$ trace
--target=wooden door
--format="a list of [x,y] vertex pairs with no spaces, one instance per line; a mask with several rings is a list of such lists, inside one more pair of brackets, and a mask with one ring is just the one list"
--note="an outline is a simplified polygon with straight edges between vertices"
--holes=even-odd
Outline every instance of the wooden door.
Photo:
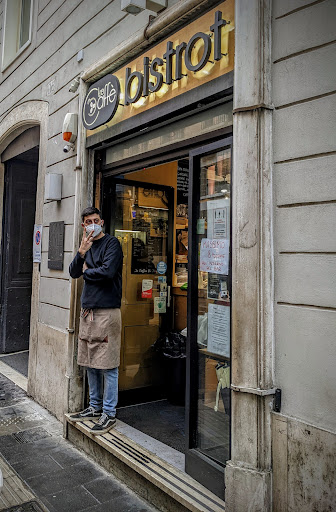
[[1,353],[15,352],[28,349],[29,340],[33,260],[32,256],[33,250],[33,235],[35,215],[36,188],[38,164],[29,162],[14,158],[5,163],[5,194],[2,239],[1,284],[1,309],[0,332],[0,349]]
[[[121,243],[124,255],[123,270],[122,323],[121,360],[119,371],[119,387],[120,391],[159,386],[162,378],[162,370],[158,361],[153,345],[162,332],[171,328],[172,316],[172,304],[170,300],[170,293],[172,270],[173,210],[173,192],[172,188],[123,180],[110,179],[105,185],[103,216],[105,219],[107,232],[117,237]],[[144,284],[152,281],[152,289],[144,293]],[[166,295],[160,300],[160,292]],[[160,302],[164,307],[159,310]]]

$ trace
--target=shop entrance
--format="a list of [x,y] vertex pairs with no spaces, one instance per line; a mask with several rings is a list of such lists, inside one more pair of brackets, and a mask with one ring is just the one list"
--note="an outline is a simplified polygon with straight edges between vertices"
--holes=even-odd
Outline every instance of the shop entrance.
[[[229,137],[189,150],[188,158],[184,155],[178,160],[122,174],[105,175],[103,179],[103,215],[109,233],[118,237],[123,247],[124,259],[122,315],[123,319],[122,354],[120,370],[120,396],[118,418],[150,436],[180,451],[183,455],[185,471],[222,499],[224,498],[224,470],[226,461],[230,459],[230,441],[231,405],[230,401],[231,323],[231,188],[232,137]],[[176,358],[169,370],[165,357],[156,352],[157,341],[163,335],[169,341],[169,336],[185,336],[185,358]],[[168,390],[177,383],[179,403],[171,399]],[[162,310],[157,306],[162,300]]]
[[[184,427],[185,413],[186,336],[180,334],[187,326],[187,291],[179,288],[187,282],[187,206],[179,208],[184,215],[184,224],[177,224],[175,212],[178,200],[177,181],[181,179],[183,162],[176,161],[119,176],[105,178],[103,186],[103,214],[108,232],[118,238],[122,246],[124,256],[123,275],[121,361],[119,371],[119,405],[118,418],[151,436],[184,453],[185,447]],[[177,259],[182,259],[184,263],[176,264]],[[179,272],[179,283],[175,272]],[[184,198],[187,204],[187,190]]]

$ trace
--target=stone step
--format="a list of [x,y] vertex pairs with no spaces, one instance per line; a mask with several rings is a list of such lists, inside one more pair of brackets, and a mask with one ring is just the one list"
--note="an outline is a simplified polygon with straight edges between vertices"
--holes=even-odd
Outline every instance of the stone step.
[[[65,416],[68,427],[68,439],[91,455],[108,470],[123,480],[137,492],[145,486],[147,493],[146,499],[158,507],[158,500],[163,506],[162,510],[202,512],[223,512],[226,504],[219,498],[184,472],[176,468],[156,455],[118,431],[118,419],[116,428],[105,434],[101,435],[93,435],[90,430],[94,423],[90,421],[72,422],[68,414]],[[136,475],[140,479],[137,487],[136,480]],[[160,495],[159,499],[155,494],[157,490]],[[100,450],[96,450],[99,445]]]

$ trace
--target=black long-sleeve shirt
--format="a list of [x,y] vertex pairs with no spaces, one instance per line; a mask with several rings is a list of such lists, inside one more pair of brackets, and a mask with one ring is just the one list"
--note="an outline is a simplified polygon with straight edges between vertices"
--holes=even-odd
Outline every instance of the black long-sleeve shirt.
[[[120,308],[121,304],[122,288],[122,271],[123,253],[119,242],[116,237],[105,234],[106,235],[98,240],[94,240],[92,246],[83,259],[78,252],[69,267],[69,273],[72,278],[80,278],[83,274],[84,286],[81,298],[81,303],[83,308],[91,309],[100,308]],[[88,269],[83,272],[83,266],[85,260]]]

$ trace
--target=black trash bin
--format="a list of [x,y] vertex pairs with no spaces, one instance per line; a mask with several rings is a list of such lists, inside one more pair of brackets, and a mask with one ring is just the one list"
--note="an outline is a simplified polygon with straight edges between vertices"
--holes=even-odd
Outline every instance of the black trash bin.
[[177,405],[185,405],[186,373],[186,337],[179,332],[168,332],[157,340],[154,345],[154,349],[158,352],[162,361],[164,376],[164,385],[167,398],[170,403]]

